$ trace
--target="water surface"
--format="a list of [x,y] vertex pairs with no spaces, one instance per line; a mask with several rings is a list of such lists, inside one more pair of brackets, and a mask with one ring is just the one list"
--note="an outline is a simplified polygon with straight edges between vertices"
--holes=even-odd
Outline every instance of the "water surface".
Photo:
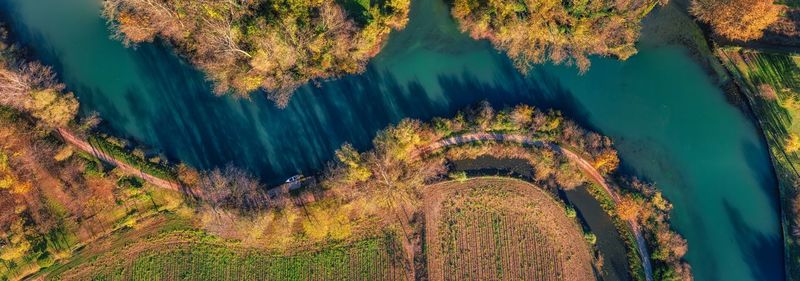
[[64,83],[79,96],[83,112],[97,111],[113,132],[162,150],[170,159],[183,161],[200,168],[211,168],[231,163],[251,171],[272,183],[299,172],[310,172],[322,168],[339,145],[347,141],[362,149],[368,149],[375,131],[408,116],[425,120],[435,116],[450,116],[463,107],[485,99],[498,106],[526,103],[559,109],[581,124],[614,138],[627,171],[656,182],[675,206],[673,214],[674,225],[690,242],[688,257],[698,280],[780,280],[783,275],[782,246],[776,202],[776,188],[765,147],[751,121],[726,101],[719,88],[682,46],[667,44],[641,44],[640,53],[624,62],[594,57],[591,70],[581,77],[574,68],[542,65],[523,78],[506,59],[487,43],[472,40],[458,32],[441,0],[415,0],[408,28],[393,34],[383,52],[369,65],[366,73],[300,88],[287,109],[279,110],[259,94],[247,101],[212,95],[202,75],[160,44],[143,44],[132,50],[109,38],[104,20],[99,17],[99,3],[95,0],[0,0],[0,7],[21,40],[34,51],[34,56],[56,67]]

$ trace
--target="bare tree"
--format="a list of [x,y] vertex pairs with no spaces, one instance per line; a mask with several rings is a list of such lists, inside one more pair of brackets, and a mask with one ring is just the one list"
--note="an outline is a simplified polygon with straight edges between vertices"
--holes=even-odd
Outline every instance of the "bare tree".
[[270,200],[263,187],[256,178],[252,176],[248,173],[231,165],[227,165],[224,169],[216,169],[203,173],[197,187],[201,190],[204,200],[216,207],[220,207],[240,210],[241,212],[264,209],[270,206]]

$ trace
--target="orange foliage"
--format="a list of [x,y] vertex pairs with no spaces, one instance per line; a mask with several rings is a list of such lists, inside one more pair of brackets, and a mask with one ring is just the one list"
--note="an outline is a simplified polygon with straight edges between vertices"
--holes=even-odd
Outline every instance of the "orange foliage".
[[588,69],[590,64],[589,55],[613,56],[624,60],[636,53],[635,42],[639,35],[640,21],[660,1],[644,0],[589,1],[519,0],[500,0],[488,1],[466,0],[455,0],[451,12],[458,22],[461,30],[476,39],[488,39],[497,48],[507,53],[517,67],[524,72],[528,71],[533,65],[549,61],[558,64],[576,65],[583,73]]
[[617,210],[618,214],[622,219],[627,220],[635,220],[639,218],[643,211],[642,205],[633,198],[626,196],[624,196],[617,205]]
[[765,29],[780,18],[784,6],[774,4],[774,0],[694,0],[691,5],[690,9],[692,14],[702,21],[711,25],[716,33],[733,40],[747,41],[761,38]]

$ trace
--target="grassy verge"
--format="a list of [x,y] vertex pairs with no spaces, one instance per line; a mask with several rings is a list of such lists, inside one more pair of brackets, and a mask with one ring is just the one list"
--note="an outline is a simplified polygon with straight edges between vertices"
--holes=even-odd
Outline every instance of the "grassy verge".
[[173,167],[158,163],[154,163],[135,155],[123,147],[111,142],[105,138],[98,136],[90,136],[87,141],[95,148],[108,154],[112,157],[142,171],[143,172],[165,180],[171,180],[173,181],[177,179],[177,174]]
[[169,213],[164,213],[164,216],[154,217],[147,221],[144,221],[134,228],[130,227],[125,227],[117,229],[111,232],[106,236],[97,240],[90,244],[80,245],[69,259],[44,269],[33,276],[35,279],[44,278],[52,278],[70,270],[81,267],[82,265],[96,260],[108,251],[118,248],[122,248],[133,243],[144,237],[157,235],[161,233],[166,233],[183,230],[187,230],[191,227],[189,221]]
[[729,70],[747,99],[763,132],[770,150],[771,160],[775,169],[779,186],[782,226],[785,250],[785,264],[787,280],[800,280],[800,239],[792,234],[792,230],[799,227],[795,219],[798,215],[793,206],[794,197],[798,194],[800,159],[800,103],[800,55],[794,54],[767,53],[739,48],[722,48],[717,50],[717,54],[725,66]]

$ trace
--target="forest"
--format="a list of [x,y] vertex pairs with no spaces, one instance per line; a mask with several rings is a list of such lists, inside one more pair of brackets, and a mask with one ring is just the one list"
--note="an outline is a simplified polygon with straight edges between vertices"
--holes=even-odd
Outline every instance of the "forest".
[[362,72],[368,60],[378,53],[391,31],[403,28],[407,22],[410,0],[390,0],[373,2],[369,0],[324,1],[282,0],[267,1],[261,0],[198,1],[180,0],[104,0],[104,15],[108,19],[118,38],[129,44],[152,42],[157,36],[175,45],[180,53],[206,73],[208,80],[212,81],[216,92],[220,94],[231,92],[242,97],[262,88],[278,106],[285,107],[296,88],[309,82]]
[[517,67],[526,73],[534,64],[549,63],[575,65],[582,72],[587,71],[591,63],[589,59],[589,55],[611,56],[624,60],[636,53],[635,44],[638,38],[641,27],[640,21],[657,5],[664,1],[648,0],[587,1],[583,0],[559,1],[544,0],[500,1],[454,0],[452,14],[458,22],[461,30],[476,39],[487,39],[497,48],[507,53]]
[[764,31],[771,27],[777,29],[788,28],[786,36],[797,36],[799,32],[790,26],[793,24],[789,18],[781,16],[787,11],[787,6],[778,4],[774,1],[770,0],[693,0],[690,9],[691,13],[700,20],[708,24],[713,28],[714,32],[730,40],[747,41],[755,40],[760,38],[764,35]]

